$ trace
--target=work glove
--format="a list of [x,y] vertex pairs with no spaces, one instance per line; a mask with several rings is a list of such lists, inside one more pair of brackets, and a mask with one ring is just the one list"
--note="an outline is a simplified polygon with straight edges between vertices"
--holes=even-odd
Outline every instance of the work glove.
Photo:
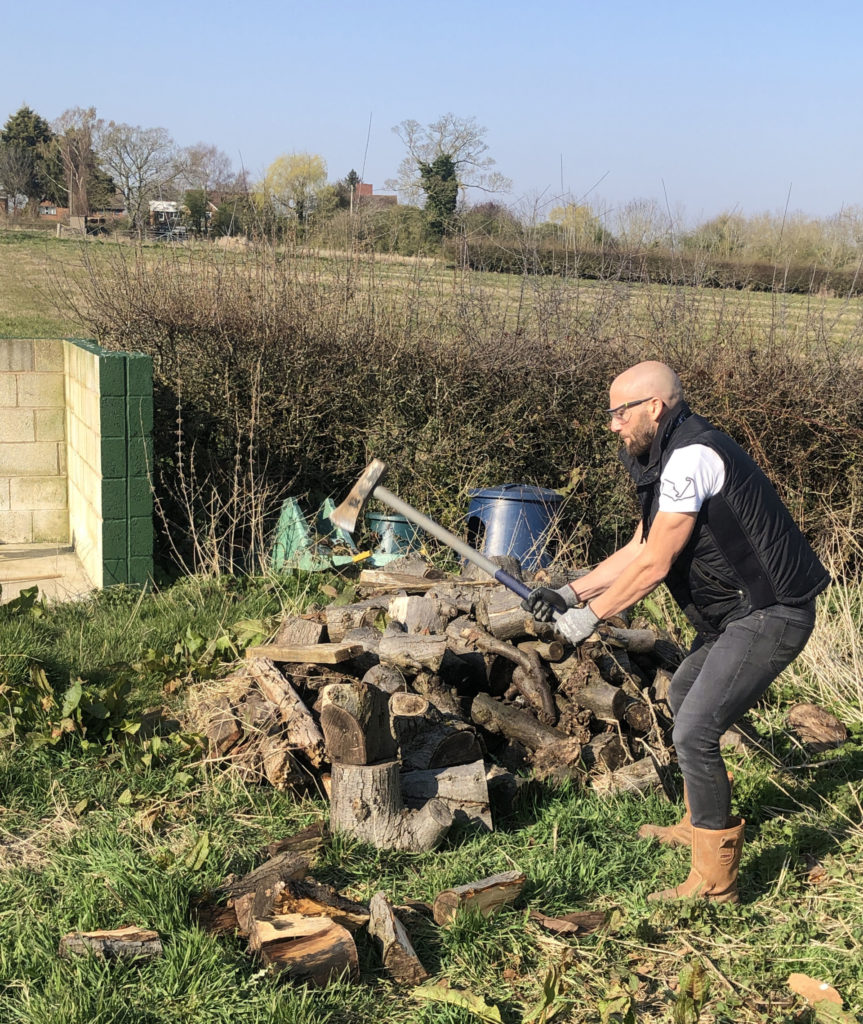
[[575,591],[567,584],[557,590],[544,587],[535,588],[522,603],[522,607],[533,615],[536,620],[544,622],[549,622],[553,620],[555,612],[564,613],[570,608],[574,608],[580,603]]
[[579,645],[593,633],[600,620],[591,609],[587,603],[583,606],[571,609],[557,619],[554,625],[558,633],[575,646]]

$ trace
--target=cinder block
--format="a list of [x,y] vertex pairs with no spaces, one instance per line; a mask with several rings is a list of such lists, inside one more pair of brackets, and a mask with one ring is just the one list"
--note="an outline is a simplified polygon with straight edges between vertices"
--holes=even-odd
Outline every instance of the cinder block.
[[34,342],[30,340],[12,339],[0,339],[0,371],[32,371],[34,367]]
[[146,585],[152,578],[153,565],[152,558],[146,557],[131,557],[128,563],[128,583]]
[[127,399],[128,407],[127,415],[128,433],[130,437],[139,436],[148,436],[152,433],[153,425],[153,401],[152,396],[131,396]]
[[10,508],[10,479],[0,479],[0,511],[8,511]]
[[124,397],[110,396],[102,396],[100,404],[100,431],[103,438],[112,437],[119,437],[124,438],[126,434],[126,405]]
[[17,543],[31,543],[33,538],[32,521],[32,513],[25,511],[0,511],[0,543],[12,544]]
[[0,475],[12,477],[21,476],[48,476],[57,475],[60,471],[58,460],[58,443],[38,442],[29,443],[0,443]]
[[128,353],[126,366],[127,382],[127,394],[131,396],[152,396],[152,357],[142,353]]
[[126,462],[128,475],[137,477],[146,476],[153,471],[153,459],[152,440],[148,437],[129,438]]
[[149,479],[145,477],[130,477],[128,481],[127,492],[129,515],[132,517],[151,516],[153,509],[153,494]]
[[32,513],[33,519],[33,542],[52,542],[69,543],[69,525],[68,510],[62,510],[36,510]]
[[17,405],[17,378],[15,373],[0,373],[0,407],[13,407]]
[[126,438],[102,438],[100,448],[100,458],[101,472],[104,477],[117,478],[126,477]]
[[118,520],[104,520],[102,524],[102,550],[104,559],[125,559],[127,552],[126,548],[127,540],[127,524],[125,519]]
[[35,369],[42,371],[55,371],[64,372],[64,342],[60,340],[41,339],[33,342],[35,358]]
[[102,586],[108,586],[113,584],[128,583],[128,568],[126,559],[103,559],[102,564]]
[[51,477],[25,477],[13,478],[10,483],[10,507],[14,510],[48,510],[65,509],[67,505],[67,486],[65,477],[53,476]]
[[64,441],[66,436],[66,414],[64,409],[36,409],[35,414],[35,433],[37,441]]
[[147,517],[131,518],[129,522],[129,545],[128,550],[130,556],[140,556],[152,558],[153,548],[153,529],[152,518]]
[[102,352],[99,358],[99,396],[123,396],[125,392],[125,357],[123,353],[115,352]]
[[122,479],[103,479],[101,483],[101,514],[104,519],[126,519],[127,514],[126,481]]
[[19,375],[18,386],[18,402],[19,406],[63,408],[65,403],[64,377],[62,373],[25,373]]
[[36,440],[35,415],[34,410],[17,407],[5,410],[0,418],[0,442],[31,442]]

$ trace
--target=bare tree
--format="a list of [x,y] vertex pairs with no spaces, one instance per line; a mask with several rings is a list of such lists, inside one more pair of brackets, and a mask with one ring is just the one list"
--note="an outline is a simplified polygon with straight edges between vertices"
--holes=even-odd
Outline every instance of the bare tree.
[[9,207],[12,212],[26,205],[27,199],[26,193],[29,183],[33,177],[34,163],[32,154],[22,147],[0,143],[0,192],[4,193],[9,201]]
[[148,201],[162,194],[161,190],[172,185],[178,174],[175,158],[175,145],[169,133],[163,128],[145,128],[111,121],[106,124],[100,121],[95,136],[95,149],[102,166],[113,178],[125,199],[127,211],[133,227],[142,235],[147,216]]
[[52,126],[59,146],[68,196],[70,216],[87,216],[90,209],[89,190],[96,168],[96,159],[93,147],[94,135],[100,124],[94,107],[84,108],[76,107],[65,110]]
[[175,183],[177,187],[184,190],[197,189],[207,193],[220,189],[232,188],[236,180],[230,157],[215,145],[199,142],[178,150],[175,157],[177,172]]
[[423,183],[422,167],[432,167],[439,158],[448,158],[454,167],[459,189],[476,188],[490,192],[508,191],[511,187],[511,181],[499,173],[491,170],[496,161],[487,154],[488,147],[484,140],[488,129],[479,125],[475,117],[459,117],[452,113],[446,113],[436,121],[424,126],[412,119],[405,120],[392,128],[406,146],[407,154],[399,165],[397,177],[386,181],[387,187],[397,191],[409,201],[418,201],[426,192]]

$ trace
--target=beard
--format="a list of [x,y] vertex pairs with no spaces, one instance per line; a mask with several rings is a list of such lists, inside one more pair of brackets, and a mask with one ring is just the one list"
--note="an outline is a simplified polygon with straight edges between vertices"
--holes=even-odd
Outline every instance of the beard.
[[642,422],[635,427],[630,438],[624,442],[627,452],[632,456],[637,458],[649,452],[652,444],[657,432],[657,424],[649,422]]

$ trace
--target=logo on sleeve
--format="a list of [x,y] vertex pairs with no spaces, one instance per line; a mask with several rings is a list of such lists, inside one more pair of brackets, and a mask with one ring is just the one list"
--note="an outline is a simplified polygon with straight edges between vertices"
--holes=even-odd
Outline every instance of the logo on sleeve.
[[670,480],[663,481],[662,488],[662,495],[672,500],[678,502],[695,497],[695,484],[693,476],[685,477],[681,487],[679,488],[677,482]]

